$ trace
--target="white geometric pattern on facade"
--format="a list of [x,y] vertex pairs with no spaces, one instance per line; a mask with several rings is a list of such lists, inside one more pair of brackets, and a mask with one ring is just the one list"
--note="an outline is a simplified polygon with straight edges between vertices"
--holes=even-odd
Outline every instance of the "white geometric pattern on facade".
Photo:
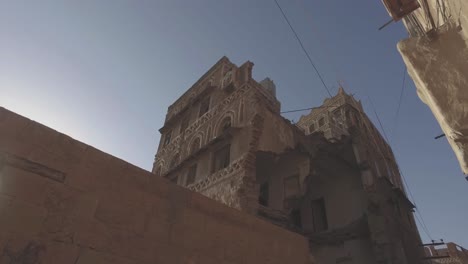
[[247,157],[247,155],[243,155],[238,159],[234,161],[227,167],[216,172],[201,180],[187,186],[188,189],[198,192],[200,192],[216,184],[225,179],[229,178],[234,175],[241,171],[243,164]]
[[172,152],[175,149],[179,149],[181,141],[185,140],[189,137],[200,127],[205,124],[222,111],[226,109],[231,103],[233,101],[237,99],[249,89],[248,85],[244,85],[238,89],[225,99],[219,104],[199,118],[194,122],[183,132],[173,139],[171,143],[161,149],[157,155],[158,157],[168,152]]
[[[196,83],[193,88],[188,90],[187,92],[188,94],[183,95],[183,96],[168,108],[168,112],[166,120],[167,121],[169,120],[176,115],[189,104],[191,100],[197,97],[206,90],[209,86],[214,84],[214,80],[213,76],[208,79],[206,79],[198,84]],[[210,75],[214,75],[221,65],[219,65],[213,69],[212,70],[213,73]]]

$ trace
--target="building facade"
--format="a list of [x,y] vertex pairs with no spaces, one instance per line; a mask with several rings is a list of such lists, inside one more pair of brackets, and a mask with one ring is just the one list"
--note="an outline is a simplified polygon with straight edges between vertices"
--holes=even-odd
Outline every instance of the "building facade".
[[[466,121],[468,117],[468,94],[466,90],[468,83],[468,1],[462,0],[458,1],[442,0],[407,0],[403,1],[385,0],[384,3],[393,2],[403,8],[406,3],[414,2],[416,9],[407,9],[402,16],[403,23],[409,34],[408,38],[400,41],[397,46],[410,76],[414,82],[418,96],[431,110],[440,127],[454,152],[459,162],[462,171],[468,181],[468,125]],[[389,13],[394,13],[389,9]]]
[[433,245],[425,247],[427,259],[429,260],[431,264],[451,263],[456,264],[468,264],[468,250],[454,243],[451,242],[449,243],[438,246]]
[[422,263],[424,253],[413,216],[413,205],[407,198],[392,150],[365,114],[360,103],[341,89],[335,97],[326,99],[323,105],[313,110],[294,124],[282,117],[274,83],[268,78],[259,83],[252,78],[253,63],[247,62],[238,67],[223,56],[213,67],[173,104],[169,107],[164,126],[160,130],[162,135],[153,168],[153,173],[206,196],[308,237],[312,256],[320,263]]

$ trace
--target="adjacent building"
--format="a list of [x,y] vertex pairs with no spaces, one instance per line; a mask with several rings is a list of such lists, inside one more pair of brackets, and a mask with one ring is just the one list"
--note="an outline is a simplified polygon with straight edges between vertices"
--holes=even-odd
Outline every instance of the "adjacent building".
[[398,43],[398,49],[406,65],[408,73],[414,82],[421,101],[428,105],[452,148],[459,162],[461,169],[465,175],[468,175],[468,121],[468,93],[467,89],[468,79],[468,0],[383,0],[390,14],[395,20],[401,17],[410,37]]
[[408,200],[392,150],[363,111],[361,103],[348,94],[341,88],[336,96],[326,99],[322,105],[301,118],[296,125],[281,116],[274,83],[268,78],[259,83],[252,78],[253,62],[246,62],[239,67],[223,57],[168,109],[164,126],[160,129],[161,139],[154,162],[153,173],[206,196],[300,234],[309,238],[311,256],[319,263],[423,263],[424,252],[413,216],[414,205]]
[[433,245],[425,247],[427,259],[432,264],[446,263],[461,264],[468,264],[468,250],[456,244],[451,242],[451,243],[444,244],[439,246],[433,246]]

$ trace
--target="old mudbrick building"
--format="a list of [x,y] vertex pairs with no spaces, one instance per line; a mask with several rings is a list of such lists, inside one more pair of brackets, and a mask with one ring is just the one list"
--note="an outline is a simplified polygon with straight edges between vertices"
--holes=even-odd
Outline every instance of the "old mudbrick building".
[[468,250],[463,248],[460,246],[452,242],[446,244],[437,246],[433,246],[433,245],[425,247],[426,254],[427,258],[431,260],[431,261],[427,263],[433,264],[441,264],[445,263],[458,264],[468,264]]
[[362,105],[341,88],[336,96],[326,99],[322,105],[301,118],[297,124],[293,124],[281,116],[274,83],[268,78],[259,83],[252,78],[253,63],[247,62],[238,67],[223,57],[168,109],[164,126],[160,130],[162,135],[155,159],[153,173],[203,195],[307,237],[311,254],[317,263],[325,264],[338,263],[403,263],[408,264],[423,263],[424,252],[413,216],[414,205],[408,200],[392,150],[363,111]]

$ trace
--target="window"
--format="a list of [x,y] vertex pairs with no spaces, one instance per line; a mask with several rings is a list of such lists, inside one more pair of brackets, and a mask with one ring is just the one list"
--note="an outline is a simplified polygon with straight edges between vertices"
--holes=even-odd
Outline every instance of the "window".
[[200,139],[199,137],[195,139],[192,143],[190,147],[190,154],[193,154],[200,149],[200,144],[201,146]]
[[316,130],[315,123],[312,123],[309,127],[309,133],[311,133],[315,131]]
[[269,202],[269,185],[267,181],[260,186],[259,197],[259,204],[264,206],[268,206]]
[[219,130],[218,135],[220,135],[224,133],[226,131],[231,127],[231,118],[229,117],[227,117],[223,119],[218,130]]
[[207,83],[207,87],[210,87],[215,86],[215,82],[213,78],[211,78]]
[[232,78],[232,70],[230,70],[224,75],[223,80],[223,86],[225,86],[229,84],[230,82],[231,84]]
[[190,117],[191,116],[187,115],[185,116],[184,116],[181,122],[180,128],[180,132],[178,133],[183,133],[188,127],[189,125]]
[[171,177],[170,181],[176,184],[178,183],[178,176],[176,176],[172,178]]
[[231,120],[230,118],[226,118],[228,119],[224,121],[222,127],[223,132],[230,128],[231,126]]
[[201,101],[200,106],[199,113],[199,117],[203,116],[203,115],[209,111],[210,107],[210,98],[209,96],[205,98]]
[[312,210],[313,226],[313,230],[316,232],[323,231],[328,229],[328,225],[327,221],[326,210],[324,201],[323,197],[319,199],[315,200],[312,201]]
[[284,180],[284,198],[287,198],[299,194],[300,189],[299,180],[299,175],[295,175],[290,177],[289,177]]
[[230,163],[230,145],[226,145],[214,153],[213,172],[215,172],[221,169],[228,167]]
[[301,213],[299,209],[294,209],[291,213],[291,219],[294,226],[298,228],[302,228],[302,224]]
[[180,155],[176,154],[171,161],[170,165],[170,169],[173,169],[179,162],[179,156]]
[[323,126],[325,124],[325,120],[322,116],[322,118],[320,118],[318,123],[319,127]]
[[164,146],[168,145],[171,141],[172,132],[171,130],[167,132],[164,138]]
[[197,164],[194,164],[189,168],[186,180],[186,185],[189,185],[195,182],[196,175],[197,169]]

